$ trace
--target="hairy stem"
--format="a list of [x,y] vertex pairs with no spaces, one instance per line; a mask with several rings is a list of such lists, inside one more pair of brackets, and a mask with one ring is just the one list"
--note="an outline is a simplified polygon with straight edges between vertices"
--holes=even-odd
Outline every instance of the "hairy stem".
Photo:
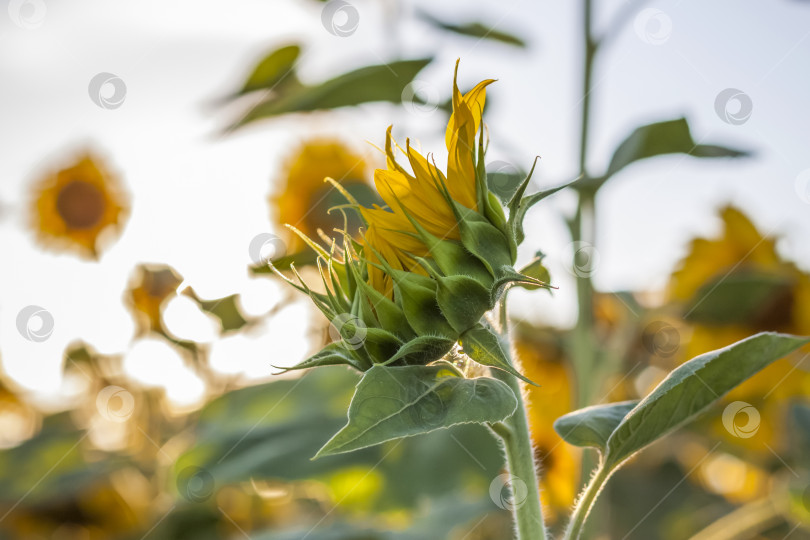
[[[504,371],[495,369],[492,375],[507,384],[515,394],[518,404],[515,413],[509,418],[498,424],[489,427],[502,442],[506,456],[506,463],[511,479],[510,483],[513,490],[511,505],[518,540],[545,540],[547,536],[542,514],[537,467],[529,429],[526,406],[520,382],[516,377]],[[501,345],[511,357],[511,345],[508,334],[508,323],[506,309],[506,295],[503,295],[499,306],[500,332]],[[525,484],[525,498],[521,496]],[[515,490],[517,484],[519,489]]]
[[565,540],[578,540],[585,522],[596,499],[605,483],[610,476],[611,470],[601,465],[600,465],[586,487],[577,503],[565,534]]

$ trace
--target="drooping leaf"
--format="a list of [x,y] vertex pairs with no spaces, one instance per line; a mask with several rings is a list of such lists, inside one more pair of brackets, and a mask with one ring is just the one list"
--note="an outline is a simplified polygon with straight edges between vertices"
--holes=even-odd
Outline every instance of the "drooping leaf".
[[199,468],[210,474],[215,488],[248,481],[293,481],[311,479],[325,479],[346,469],[372,469],[383,477],[382,491],[373,503],[376,509],[412,507],[425,497],[454,492],[471,480],[486,485],[502,468],[502,455],[498,443],[482,425],[464,424],[416,437],[311,461],[310,457],[318,451],[328,434],[338,431],[346,422],[346,412],[359,377],[358,373],[342,367],[321,367],[295,379],[288,378],[229,392],[206,405],[202,410],[195,430],[196,440],[192,448],[177,460],[174,469],[176,475],[189,468]]
[[395,103],[401,102],[403,90],[432,59],[424,59],[395,61],[388,64],[369,66],[349,72],[315,86],[302,86],[293,92],[287,92],[279,96],[271,96],[259,103],[233,125],[230,129],[236,129],[257,120],[295,112],[303,112],[352,106],[364,103],[384,101]]
[[438,28],[461,35],[474,38],[491,40],[523,48],[527,47],[525,41],[514,35],[483,24],[479,22],[471,22],[458,24],[442,21],[424,12],[420,12],[421,18]]
[[604,452],[609,438],[612,433],[629,411],[637,405],[639,401],[625,401],[610,404],[593,406],[574,411],[559,418],[554,422],[554,430],[569,444],[582,447],[595,447]]
[[750,323],[761,327],[768,322],[769,315],[776,314],[775,319],[779,318],[778,312],[789,312],[793,285],[793,280],[787,276],[758,272],[745,271],[719,276],[702,285],[684,308],[687,320],[707,324],[731,324]]
[[353,451],[392,440],[430,432],[457,424],[497,422],[512,415],[518,403],[510,388],[500,381],[485,377],[466,379],[450,363],[440,362],[431,366],[373,367],[367,371],[358,385],[348,412],[348,423],[316,453],[316,458]]
[[604,177],[599,182],[603,182],[625,167],[636,161],[665,154],[682,153],[701,158],[728,157],[743,157],[749,155],[748,151],[720,146],[699,144],[692,137],[688,123],[684,117],[676,119],[649,124],[638,128],[629,135],[616,149]]
[[810,338],[766,332],[745,339],[727,347],[703,354],[683,364],[674,370],[621,421],[608,440],[606,455],[606,466],[615,467],[636,452],[694,418],[732,389],[768,365],[810,342]]
[[507,355],[504,351],[499,339],[497,335],[490,330],[479,323],[465,332],[460,336],[459,341],[464,351],[471,359],[480,364],[505,371],[530,384],[537,386],[538,384],[530,380],[521,374],[512,366]]

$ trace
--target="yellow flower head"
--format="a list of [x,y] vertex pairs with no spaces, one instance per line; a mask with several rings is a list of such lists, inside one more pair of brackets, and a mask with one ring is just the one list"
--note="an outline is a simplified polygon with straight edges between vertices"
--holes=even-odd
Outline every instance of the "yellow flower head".
[[354,239],[347,230],[348,219],[344,217],[343,240],[324,247],[302,233],[300,238],[315,251],[324,288],[317,292],[308,287],[290,265],[300,283],[289,280],[292,285],[308,295],[341,335],[341,342],[334,343],[293,369],[329,364],[349,364],[363,371],[375,364],[426,364],[442,357],[458,343],[475,362],[517,373],[494,342],[498,339],[484,317],[510,285],[519,284],[536,287],[549,286],[538,278],[519,273],[513,267],[518,243],[522,240],[522,219],[528,208],[555,190],[522,197],[530,178],[525,179],[510,202],[508,222],[503,208],[489,189],[485,167],[485,150],[482,118],[487,86],[494,81],[485,79],[464,95],[453,80],[453,111],[444,136],[448,154],[446,171],[439,169],[432,156],[419,154],[407,140],[404,148],[395,143],[388,127],[385,144],[386,168],[374,171],[374,184],[382,205],[365,206],[339,181],[332,184],[359,213],[365,225],[361,238]]
[[[277,222],[281,225],[290,223],[307,236],[317,237],[319,228],[328,234],[332,234],[333,228],[343,225],[338,216],[328,214],[327,210],[337,204],[344,203],[343,199],[335,200],[335,192],[330,185],[324,182],[324,178],[329,177],[335,179],[356,194],[358,190],[351,187],[367,188],[368,180],[368,165],[365,159],[338,141],[329,139],[314,139],[303,143],[287,161],[281,176],[282,182],[281,189],[271,197],[270,201],[275,210]],[[288,251],[293,254],[304,248],[306,244],[297,236],[291,235],[288,239]]]
[[[448,154],[447,176],[431,160],[427,159],[407,144],[405,150],[392,141],[390,126],[386,135],[386,148],[387,168],[376,170],[374,176],[375,187],[388,208],[360,209],[368,227],[364,240],[370,251],[367,255],[370,261],[378,263],[378,253],[395,269],[426,273],[413,257],[426,257],[429,253],[428,247],[418,236],[418,232],[411,219],[415,220],[431,234],[441,239],[460,240],[457,212],[448,201],[448,197],[466,208],[477,211],[479,207],[478,200],[483,194],[479,193],[476,171],[476,136],[480,128],[486,96],[486,87],[495,80],[490,79],[481,82],[463,96],[455,81],[453,89],[453,112],[448,123],[445,137]],[[392,289],[390,277],[377,265],[369,268],[369,281],[375,289],[390,296]],[[407,159],[413,172],[409,172],[396,159],[394,147]]]
[[[672,277],[669,286],[670,299],[683,305],[687,320],[692,323],[674,361],[681,362],[712,350],[724,347],[759,331],[777,331],[801,335],[810,333],[810,276],[778,255],[773,238],[764,237],[741,211],[727,206],[719,212],[723,225],[722,236],[712,239],[697,238],[692,242],[690,251]],[[733,436],[717,417],[713,432],[732,444],[764,459],[773,458],[769,447],[781,451],[786,441],[784,426],[790,400],[806,396],[810,383],[810,373],[800,356],[810,353],[806,346],[795,359],[786,358],[776,361],[734,389],[724,398],[724,402],[742,401],[752,404],[762,416],[755,435],[745,438]]]
[[43,178],[33,186],[34,199],[32,206],[32,226],[42,246],[63,250],[75,250],[85,257],[97,258],[103,248],[101,241],[119,234],[129,210],[129,202],[117,177],[110,173],[96,156],[86,152],[72,165]]

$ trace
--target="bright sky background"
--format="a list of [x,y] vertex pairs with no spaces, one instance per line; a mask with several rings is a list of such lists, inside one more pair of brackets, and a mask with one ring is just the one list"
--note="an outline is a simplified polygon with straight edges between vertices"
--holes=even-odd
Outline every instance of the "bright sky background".
[[[124,353],[127,369],[145,383],[168,385],[170,397],[180,403],[195,401],[201,392],[200,383],[169,348],[156,341],[132,343],[134,326],[121,298],[136,263],[170,263],[203,298],[243,292],[247,311],[257,315],[268,311],[283,292],[273,281],[247,277],[248,245],[255,235],[273,230],[266,201],[282,159],[309,134],[334,134],[363,150],[365,140],[381,145],[386,125],[395,123],[395,136],[420,139],[424,149],[443,153],[443,116],[386,104],[272,120],[224,138],[216,134],[232,116],[214,106],[216,99],[236,88],[254,62],[273,47],[295,39],[306,45],[298,70],[303,78],[314,82],[358,67],[401,57],[437,56],[419,78],[423,87],[444,99],[449,95],[454,60],[461,57],[460,84],[465,88],[488,76],[500,80],[490,91],[491,160],[506,160],[527,168],[536,153],[543,157],[535,178],[538,187],[570,180],[576,172],[581,56],[579,2],[538,3],[530,0],[418,2],[434,16],[461,21],[477,19],[527,39],[528,50],[442,34],[414,18],[414,3],[352,0],[360,15],[358,30],[349,37],[332,36],[321,24],[322,3],[307,0],[47,1],[39,24],[29,30],[13,23],[17,2],[5,1],[0,17],[0,247],[0,359],[5,370],[22,385],[51,397],[59,391],[62,354],[67,343],[82,338],[103,353]],[[755,150],[756,157],[742,161],[698,161],[673,155],[626,169],[605,188],[599,199],[596,283],[602,290],[661,288],[692,236],[718,233],[716,209],[730,201],[751,215],[763,232],[781,236],[780,250],[810,270],[810,192],[803,171],[810,171],[810,77],[810,5],[797,1],[719,1],[710,2],[652,1],[606,46],[595,71],[591,172],[605,168],[614,147],[637,125],[687,115],[696,140]],[[30,183],[87,146],[98,150],[122,176],[133,198],[133,211],[122,237],[96,264],[40,251],[26,227]],[[170,328],[180,336],[211,343],[213,365],[221,371],[262,378],[273,371],[269,364],[293,364],[310,351],[307,302],[295,303],[252,333],[215,341],[210,321],[180,299],[167,312]],[[569,326],[574,318],[573,284],[563,265],[569,241],[560,216],[573,209],[573,197],[562,194],[532,213],[524,260],[538,248],[547,253],[559,292],[552,298],[545,294],[519,295],[515,307],[519,316]],[[30,304],[44,306],[55,318],[54,334],[42,344],[25,341],[15,329],[16,313]],[[127,93],[122,107],[106,111],[89,100],[88,81],[99,72],[111,72],[125,81]],[[725,88],[738,88],[750,96],[754,112],[743,125],[727,125],[714,111],[715,97]],[[598,2],[597,28],[602,30],[625,1]]]

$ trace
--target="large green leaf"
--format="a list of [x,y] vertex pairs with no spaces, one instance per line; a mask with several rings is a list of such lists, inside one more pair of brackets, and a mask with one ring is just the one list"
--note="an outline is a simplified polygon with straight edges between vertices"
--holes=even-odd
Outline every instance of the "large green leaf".
[[569,413],[557,419],[554,423],[554,429],[564,440],[570,444],[581,447],[594,447],[604,451],[610,436],[627,414],[631,410],[637,405],[639,401],[626,401],[608,404],[592,406]]
[[200,413],[194,446],[176,461],[173,472],[177,475],[190,468],[202,469],[211,475],[215,487],[236,483],[263,479],[287,481],[325,479],[346,468],[373,469],[383,477],[382,492],[375,500],[374,507],[381,510],[414,506],[421,498],[451,492],[471,482],[485,486],[502,468],[502,455],[498,444],[484,427],[474,424],[459,425],[422,436],[311,461],[310,457],[320,449],[329,435],[339,430],[346,423],[346,412],[359,377],[357,372],[341,367],[320,367],[294,379],[278,379],[268,383],[229,392],[206,405]]
[[649,124],[636,129],[620,144],[614,153],[606,173],[597,183],[603,182],[625,167],[636,161],[665,154],[682,153],[697,157],[736,157],[747,156],[750,152],[721,146],[698,144],[692,137],[688,123],[684,117],[676,119]]
[[424,12],[420,12],[421,18],[438,28],[464,36],[480,39],[487,39],[523,48],[527,47],[525,41],[518,37],[512,34],[498,30],[494,27],[485,25],[479,22],[470,22],[462,24],[458,24],[442,21]]
[[790,311],[784,307],[790,305],[792,290],[794,283],[790,277],[765,273],[744,271],[718,277],[708,281],[699,289],[685,307],[686,317],[690,321],[708,324],[733,324],[750,323],[758,326],[779,320],[782,314]]
[[348,412],[348,423],[316,454],[316,458],[361,449],[387,441],[420,434],[462,423],[484,423],[500,421],[512,415],[517,407],[517,400],[509,387],[500,381],[485,377],[466,379],[449,363],[441,362],[430,366],[385,367],[376,365],[366,372],[358,385]]
[[404,89],[432,59],[424,59],[395,61],[388,64],[369,66],[346,73],[316,86],[302,86],[278,96],[270,96],[258,104],[233,125],[232,130],[257,120],[295,112],[304,112],[358,105],[363,103],[385,101],[399,104]]
[[685,363],[674,370],[620,422],[608,440],[605,460],[607,468],[613,468],[646,446],[691,420],[721,398],[725,394],[772,362],[781,358],[810,342],[810,338],[768,332],[758,334],[721,349],[703,354]]

